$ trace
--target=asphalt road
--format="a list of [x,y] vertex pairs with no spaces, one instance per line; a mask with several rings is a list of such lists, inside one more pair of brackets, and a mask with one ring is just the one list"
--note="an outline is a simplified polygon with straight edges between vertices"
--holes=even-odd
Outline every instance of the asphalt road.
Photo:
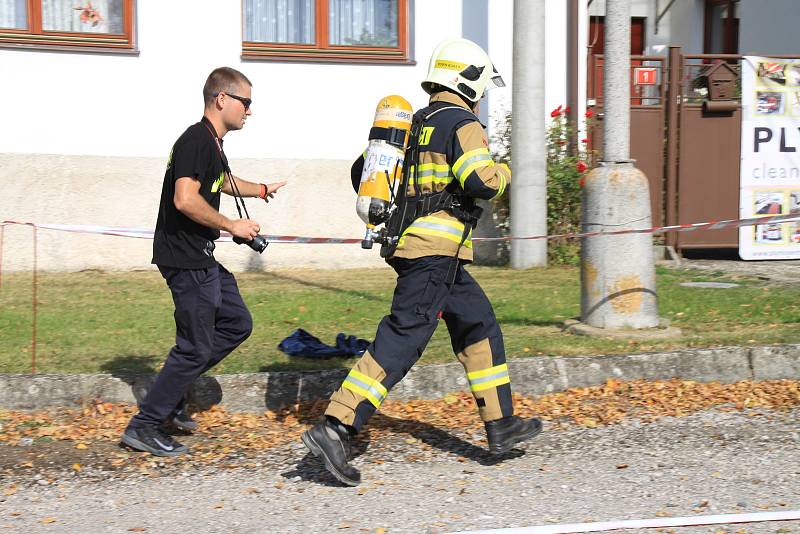
[[[292,445],[266,451],[253,469],[168,469],[145,476],[108,473],[102,477],[81,474],[55,481],[19,479],[16,493],[0,497],[0,532],[51,533],[139,532],[160,533],[439,533],[545,524],[729,513],[800,510],[800,409],[789,412],[736,412],[708,411],[681,418],[663,418],[651,424],[629,419],[622,424],[591,429],[552,425],[527,446],[497,464],[471,443],[480,436],[422,436],[422,441],[406,434],[391,435],[371,444],[355,460],[365,480],[357,489],[339,486],[301,446]],[[775,523],[665,529],[660,532],[690,533],[800,533],[800,522]]]

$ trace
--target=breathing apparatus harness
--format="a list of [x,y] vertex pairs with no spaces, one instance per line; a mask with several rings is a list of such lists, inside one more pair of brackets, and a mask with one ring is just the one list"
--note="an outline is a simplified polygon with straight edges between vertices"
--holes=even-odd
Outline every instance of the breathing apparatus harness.
[[[394,200],[395,206],[385,226],[386,234],[381,240],[382,246],[380,252],[381,257],[387,258],[393,255],[404,232],[417,219],[442,210],[449,212],[464,224],[464,230],[445,281],[449,286],[454,283],[457,272],[459,252],[470,233],[476,226],[484,209],[475,204],[474,199],[466,195],[461,187],[454,181],[441,191],[433,193],[421,193],[419,185],[419,138],[423,125],[438,113],[449,110],[467,111],[463,107],[449,105],[435,108],[425,115],[416,112],[413,118],[408,146],[403,163],[401,182]],[[413,185],[415,196],[408,196],[409,185]],[[391,127],[387,132],[387,137],[391,136]]]

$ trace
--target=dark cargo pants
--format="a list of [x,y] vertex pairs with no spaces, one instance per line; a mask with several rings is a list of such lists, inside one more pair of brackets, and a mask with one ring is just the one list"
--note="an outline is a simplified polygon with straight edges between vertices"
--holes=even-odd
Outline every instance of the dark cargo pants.
[[416,259],[395,258],[389,261],[398,276],[390,314],[382,319],[373,342],[333,396],[326,413],[359,430],[379,407],[391,388],[401,380],[420,357],[438,325],[439,318],[443,318],[449,331],[453,350],[464,367],[483,421],[499,419],[513,414],[510,380],[506,363],[502,335],[491,305],[484,292],[460,262],[452,288],[444,282],[453,257],[430,256]]
[[158,267],[171,291],[175,306],[176,344],[171,350],[152,387],[139,407],[139,413],[132,418],[128,426],[135,428],[163,423],[177,407],[193,382],[202,374],[212,368],[249,337],[252,330],[252,318],[240,295],[234,276],[221,265],[208,268],[193,270]]

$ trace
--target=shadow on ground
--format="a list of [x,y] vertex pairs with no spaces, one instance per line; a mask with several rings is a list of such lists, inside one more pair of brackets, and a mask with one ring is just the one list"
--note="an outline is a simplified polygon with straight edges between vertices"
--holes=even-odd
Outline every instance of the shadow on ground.
[[270,278],[275,278],[312,288],[325,290],[334,292],[339,294],[353,296],[376,302],[383,302],[387,300],[386,298],[369,293],[350,289],[346,289],[312,281],[305,278],[290,276],[284,273],[273,273],[268,274]]
[[[100,371],[107,373],[129,385],[137,404],[145,398],[154,380],[164,356],[143,355],[120,355],[100,365]],[[188,394],[188,400],[191,411],[204,411],[221,402],[223,397],[222,388],[215,377],[211,375],[204,375],[197,379]]]
[[[370,448],[370,430],[387,430],[392,433],[408,435],[438,450],[461,457],[484,466],[496,465],[508,460],[520,457],[525,454],[523,450],[514,449],[503,455],[491,455],[488,451],[442,429],[425,422],[401,419],[378,413],[370,419],[369,425],[355,440],[353,444],[352,458],[358,458]],[[308,453],[290,470],[281,474],[284,478],[291,479],[298,476],[303,480],[314,482],[326,486],[343,486],[324,468],[323,461]],[[316,403],[310,410],[299,414],[301,422],[311,424],[321,419],[322,403]]]

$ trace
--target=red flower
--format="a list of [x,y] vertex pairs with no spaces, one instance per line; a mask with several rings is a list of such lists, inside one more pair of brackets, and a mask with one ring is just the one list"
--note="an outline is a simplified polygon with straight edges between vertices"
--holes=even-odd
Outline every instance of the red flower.
[[567,141],[562,139],[557,141],[557,144],[562,145],[562,146],[567,144]]
[[551,112],[551,117],[554,118],[559,117],[562,113],[562,106],[560,105],[552,111]]
[[578,182],[580,187],[584,187],[585,185],[585,177],[581,177]]
[[93,7],[91,1],[88,1],[86,6],[74,8],[74,10],[81,11],[80,17],[81,23],[90,23],[91,21],[93,27],[95,27],[104,20],[99,10]]
[[592,107],[586,110],[585,117],[588,118],[592,118],[594,114]]
[[566,114],[569,114],[571,110],[572,109],[568,106],[562,111]]
[[580,173],[585,173],[588,169],[588,165],[583,161],[578,161],[576,164],[576,170]]
[[589,139],[587,138],[581,140],[581,143],[587,144],[589,143]]

